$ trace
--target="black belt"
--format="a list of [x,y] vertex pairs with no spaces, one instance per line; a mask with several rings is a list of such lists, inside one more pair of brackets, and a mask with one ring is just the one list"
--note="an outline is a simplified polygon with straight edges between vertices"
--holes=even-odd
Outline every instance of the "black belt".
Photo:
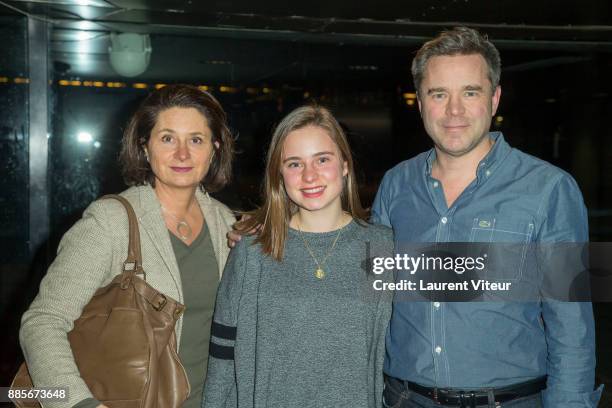
[[473,390],[464,390],[429,387],[424,386],[408,381],[401,380],[394,377],[387,376],[386,378],[397,385],[408,389],[432,400],[442,405],[448,405],[462,407],[475,407],[478,405],[487,405],[489,402],[489,392],[492,391],[495,401],[501,403],[538,393],[546,388],[546,376],[513,385],[495,388],[484,388]]

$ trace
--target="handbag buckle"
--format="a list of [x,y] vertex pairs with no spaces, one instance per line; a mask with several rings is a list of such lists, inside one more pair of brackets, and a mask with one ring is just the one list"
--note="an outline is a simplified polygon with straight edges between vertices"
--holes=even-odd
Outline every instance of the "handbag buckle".
[[146,282],[146,273],[143,268],[141,264],[135,261],[134,262],[130,261],[125,261],[123,265],[123,271],[126,272],[132,272],[136,275],[142,275],[144,281],[145,280]]
[[157,311],[161,311],[165,306],[167,303],[167,299],[164,294],[159,293],[158,295],[160,298],[157,304],[153,304],[153,308]]

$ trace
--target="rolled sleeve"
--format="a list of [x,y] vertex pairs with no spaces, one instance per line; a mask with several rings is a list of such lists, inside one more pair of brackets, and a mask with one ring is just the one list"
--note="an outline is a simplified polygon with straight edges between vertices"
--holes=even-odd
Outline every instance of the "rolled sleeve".
[[546,329],[546,338],[548,350],[547,366],[548,382],[543,395],[544,407],[596,407],[602,390],[593,391],[594,385],[595,357],[594,324],[591,304],[584,302],[565,302],[549,300],[543,303],[542,313]]
[[[545,331],[547,346],[547,371],[548,377],[547,388],[543,393],[544,407],[596,407],[601,396],[602,386],[594,391],[595,361],[595,328],[591,302],[573,302],[547,298],[542,303],[542,317],[545,324]],[[587,212],[579,189],[575,181],[564,172],[554,185],[549,196],[542,208],[542,214],[545,218],[537,240],[544,245],[555,243],[586,243],[588,239],[588,229]],[[551,259],[542,267],[546,268],[559,262],[578,266],[582,263],[576,259],[556,259],[565,256],[558,248],[553,250],[555,259]],[[575,257],[577,253],[569,251],[571,257]],[[551,274],[555,271],[544,271]]]

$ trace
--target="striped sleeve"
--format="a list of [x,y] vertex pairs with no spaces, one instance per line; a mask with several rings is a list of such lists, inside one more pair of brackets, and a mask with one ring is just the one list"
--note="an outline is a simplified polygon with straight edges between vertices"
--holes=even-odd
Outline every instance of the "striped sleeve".
[[213,321],[211,331],[211,336],[215,340],[211,341],[209,355],[215,358],[223,360],[234,360],[234,347],[231,345],[225,345],[225,341],[230,344],[235,342],[237,330],[235,326],[227,326]]

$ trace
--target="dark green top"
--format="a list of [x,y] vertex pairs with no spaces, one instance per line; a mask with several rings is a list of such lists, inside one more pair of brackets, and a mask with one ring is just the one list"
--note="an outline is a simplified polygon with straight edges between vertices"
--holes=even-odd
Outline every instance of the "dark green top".
[[183,301],[186,307],[183,319],[179,356],[186,371],[191,388],[189,397],[182,408],[200,408],[201,404],[203,388],[207,368],[211,326],[219,278],[217,262],[208,229],[205,225],[197,238],[189,246],[174,235],[170,233],[171,241],[181,276],[183,292]]

